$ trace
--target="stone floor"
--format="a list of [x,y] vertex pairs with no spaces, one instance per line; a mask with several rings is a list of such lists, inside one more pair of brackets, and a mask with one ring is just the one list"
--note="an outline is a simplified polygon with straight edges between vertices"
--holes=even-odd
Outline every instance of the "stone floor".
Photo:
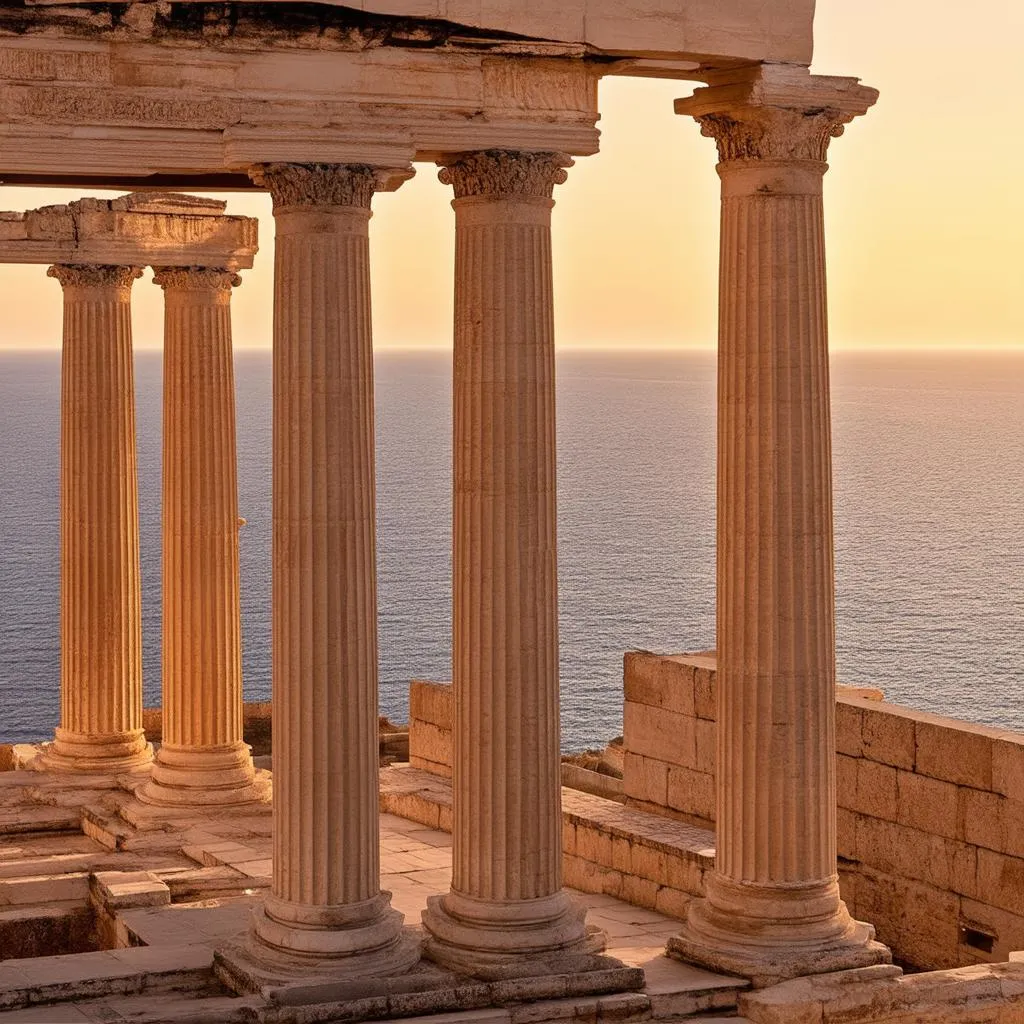
[[[83,914],[105,948],[0,961],[0,1022],[15,1021],[257,1022],[343,1020],[327,1006],[281,1006],[261,995],[233,996],[217,981],[213,951],[247,930],[251,908],[271,880],[271,827],[269,807],[252,808],[248,813],[193,815],[172,821],[148,812],[131,795],[139,779],[57,778],[29,771],[0,772],[0,949],[21,942],[21,949],[79,941]],[[493,1024],[539,1024],[544,1021],[713,1019],[733,1021],[739,982],[666,959],[662,951],[679,922],[604,895],[578,894],[590,910],[588,920],[608,933],[608,954],[646,972],[646,987],[640,992],[546,1000],[404,1020]],[[382,885],[393,893],[393,905],[416,927],[428,896],[448,890],[452,842],[449,834],[385,813],[381,831]]]

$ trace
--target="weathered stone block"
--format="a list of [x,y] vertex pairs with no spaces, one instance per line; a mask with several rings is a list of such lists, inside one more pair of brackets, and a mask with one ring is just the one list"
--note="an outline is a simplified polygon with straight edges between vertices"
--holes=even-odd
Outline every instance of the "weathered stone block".
[[664,884],[669,874],[667,864],[669,857],[665,852],[643,843],[632,842],[630,852],[630,870],[637,876]]
[[991,957],[993,961],[1006,960],[1012,951],[1024,949],[1024,917],[982,901],[962,897],[960,904],[960,924],[975,928],[981,931],[992,935],[994,939]]
[[666,874],[660,878],[674,889],[693,896],[699,896],[703,894],[704,888],[705,868],[697,859],[683,855],[666,857]]
[[624,686],[625,700],[694,717],[694,666],[681,656],[663,656],[642,652],[627,652],[624,661]]
[[898,822],[924,832],[957,839],[958,789],[956,785],[902,770],[897,775],[898,795],[898,805],[897,818]]
[[868,816],[858,816],[856,822],[856,845],[859,860],[874,869],[893,876],[923,882],[940,890],[975,895],[977,884],[975,848],[969,845]]
[[653,804],[667,805],[668,791],[668,775],[669,765],[665,762],[627,751],[624,760],[624,772],[623,779],[625,796]]
[[669,768],[668,789],[668,806],[674,809],[704,820],[715,821],[716,803],[714,777],[680,766],[673,766]]
[[855,792],[856,804],[855,809],[864,814],[891,821],[897,821],[898,804],[897,769],[891,766],[864,759],[859,759],[854,762],[856,767],[855,778]]
[[854,812],[840,805],[837,809],[837,853],[840,858],[855,861],[860,860],[860,854],[857,846],[856,827],[859,816]]
[[1000,794],[1024,802],[1024,735],[1012,733],[1003,733],[993,740],[992,751],[993,789]]
[[867,701],[859,701],[862,717],[862,745],[864,757],[907,770],[913,770],[916,754],[915,719],[911,713],[888,706],[881,707]]
[[624,742],[626,751],[635,753],[671,764],[694,768],[696,759],[696,741],[695,718],[664,709],[627,701],[624,708]]
[[838,753],[854,757],[859,757],[863,755],[862,732],[862,724],[863,718],[861,709],[843,700],[838,700],[836,708],[836,748]]
[[1007,833],[1005,815],[1006,798],[996,793],[986,792],[964,786],[959,789],[959,835],[965,842],[1007,854]]
[[171,894],[168,886],[152,872],[142,871],[133,872],[112,871],[95,873],[90,880],[92,894],[95,901],[110,910],[168,905],[171,901]]
[[577,857],[608,867],[612,867],[612,839],[611,834],[592,825],[576,824],[576,844],[575,849]]
[[451,684],[447,683],[418,680],[412,680],[410,684],[410,718],[440,726],[450,731],[453,724],[453,693]]
[[626,874],[634,871],[632,843],[630,838],[614,835],[611,839],[611,867]]
[[950,968],[958,965],[959,923],[959,900],[955,895],[918,882],[899,880],[896,889],[897,905],[902,913],[898,940],[901,958],[913,966]]
[[916,772],[938,779],[985,790],[992,787],[992,750],[994,731],[961,723],[930,720],[922,716],[916,723]]
[[658,912],[679,920],[684,920],[687,907],[693,898],[690,894],[668,886],[662,886],[657,892],[654,909]]
[[692,656],[696,667],[694,682],[695,706],[697,717],[713,721],[717,720],[717,685],[716,658],[714,654]]
[[1024,858],[1012,857],[979,847],[978,852],[978,894],[993,905],[1016,914],[1024,915]]
[[631,874],[624,874],[622,878],[622,884],[619,897],[629,903],[650,909],[654,909],[656,905],[657,894],[660,887],[657,882]]
[[453,760],[453,740],[451,731],[433,723],[417,719],[411,719],[409,737],[409,761],[415,766],[432,773],[450,777]]
[[695,766],[696,770],[712,776],[717,773],[717,726],[716,722],[698,718],[695,722]]

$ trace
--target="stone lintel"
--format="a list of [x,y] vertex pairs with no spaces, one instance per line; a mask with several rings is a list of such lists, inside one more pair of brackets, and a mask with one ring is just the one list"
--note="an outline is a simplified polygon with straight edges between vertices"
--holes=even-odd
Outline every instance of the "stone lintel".
[[254,218],[224,215],[225,204],[220,201],[171,193],[134,193],[111,200],[86,198],[64,205],[47,206],[21,213],[0,213],[0,263],[35,264],[87,264],[179,266],[207,266],[233,270],[251,268],[257,248],[258,221]]
[[859,79],[852,77],[812,75],[807,68],[790,65],[763,64],[737,68],[706,76],[707,85],[696,90],[693,96],[675,100],[675,113],[699,118],[722,114],[734,114],[750,109],[769,107],[797,111],[833,111],[845,120],[865,114],[878,98],[878,90],[861,84]]
[[145,185],[189,189],[188,180],[234,177],[236,181],[210,181],[202,188],[248,187],[245,170],[254,163],[345,163],[400,167],[449,153],[494,148],[565,152],[575,156],[594,154],[599,146],[597,88],[601,67],[575,57],[533,57],[440,49],[411,50],[388,47],[326,51],[272,48],[221,52],[207,37],[166,39],[162,45],[105,35],[72,36],[56,24],[49,35],[8,35],[0,27],[0,105],[7,115],[0,129],[0,180],[123,188]]

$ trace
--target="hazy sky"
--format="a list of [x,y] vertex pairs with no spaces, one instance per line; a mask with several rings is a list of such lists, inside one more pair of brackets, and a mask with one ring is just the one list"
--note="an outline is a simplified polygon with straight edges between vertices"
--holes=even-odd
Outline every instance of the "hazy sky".
[[[815,72],[854,75],[882,91],[878,105],[832,144],[826,198],[832,347],[836,348],[936,345],[1024,347],[1024,142],[1018,125],[1024,61],[1024,5],[1018,0],[981,0],[971,5],[940,0],[818,0]],[[696,122],[673,114],[672,100],[693,90],[689,83],[610,78],[602,82],[602,154],[580,160],[556,195],[555,246],[557,339],[561,347],[701,347],[714,345],[717,271],[718,184],[713,141],[701,137]],[[376,197],[372,234],[375,342],[378,348],[450,345],[454,216],[433,165],[418,165],[417,176],[396,193]],[[57,347],[60,339],[60,288],[40,267],[5,267],[0,275],[0,347]],[[234,297],[236,346],[270,345],[273,228],[268,197],[228,195],[230,212],[261,216],[262,251]],[[162,297],[147,273],[134,288],[135,341],[139,348],[160,346]],[[25,209],[76,198],[71,190],[0,188],[0,209]]]

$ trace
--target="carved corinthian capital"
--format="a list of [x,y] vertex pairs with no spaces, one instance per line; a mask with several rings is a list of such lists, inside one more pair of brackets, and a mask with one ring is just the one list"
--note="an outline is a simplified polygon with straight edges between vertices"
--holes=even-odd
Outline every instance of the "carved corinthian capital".
[[442,183],[453,185],[456,199],[474,196],[511,196],[552,198],[554,186],[567,180],[566,168],[572,166],[573,160],[565,154],[552,152],[525,152],[498,150],[488,150],[459,155],[443,166],[438,175]]
[[67,264],[58,264],[50,267],[47,272],[47,276],[54,278],[64,287],[105,287],[130,288],[134,280],[142,276],[142,267],[96,264],[71,265]]
[[239,275],[227,269],[192,266],[190,267],[154,267],[153,282],[166,290],[170,288],[180,290],[201,291],[227,291],[240,285],[242,280]]
[[825,162],[830,139],[840,136],[853,117],[834,109],[811,111],[765,107],[720,114],[710,114],[697,118],[703,135],[716,139],[721,162],[737,160],[809,161]]
[[289,207],[347,206],[369,209],[374,194],[382,185],[380,172],[375,168],[365,165],[312,163],[307,164],[272,163],[253,166],[248,173],[254,183],[267,189],[271,194],[275,209]]
[[878,92],[853,78],[811,75],[806,69],[772,65],[761,65],[722,73],[712,78],[708,87],[698,89],[692,96],[675,101],[676,113],[693,116],[700,123],[702,134],[716,140],[721,161],[824,162],[831,139],[842,134],[846,124],[867,111],[877,99]]

